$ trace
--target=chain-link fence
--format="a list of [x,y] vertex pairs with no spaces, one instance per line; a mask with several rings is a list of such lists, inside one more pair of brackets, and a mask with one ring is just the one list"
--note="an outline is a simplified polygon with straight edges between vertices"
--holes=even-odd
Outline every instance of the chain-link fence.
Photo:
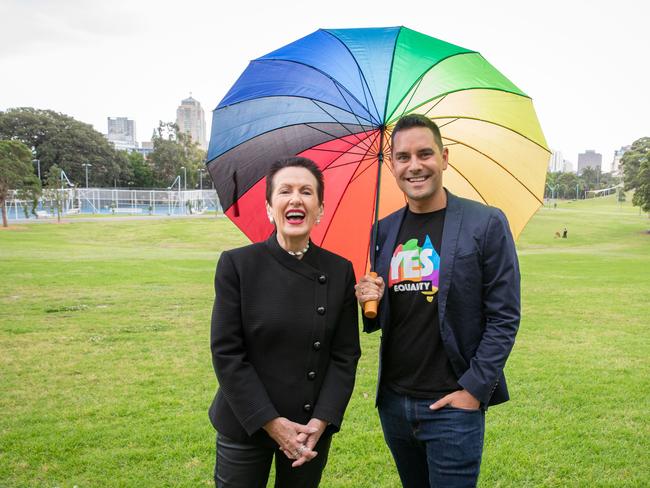
[[188,215],[213,211],[222,212],[215,190],[184,190],[104,188],[68,188],[57,190],[46,190],[35,207],[32,201],[18,199],[16,192],[12,192],[6,204],[8,219],[17,220],[41,217],[55,217],[59,206],[62,216],[75,214],[154,215]]

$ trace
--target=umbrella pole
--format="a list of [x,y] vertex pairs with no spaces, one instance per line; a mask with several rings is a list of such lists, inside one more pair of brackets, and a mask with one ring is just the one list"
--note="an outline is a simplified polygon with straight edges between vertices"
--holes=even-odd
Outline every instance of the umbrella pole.
[[[374,221],[371,242],[371,250],[370,259],[371,267],[370,276],[376,279],[377,275],[375,271],[376,267],[376,259],[378,228],[378,215],[380,195],[381,179],[382,166],[384,161],[383,147],[384,137],[384,127],[380,126],[380,136],[378,156],[377,187],[376,185],[376,198],[374,210]],[[378,301],[374,300],[372,301],[364,302],[363,311],[366,318],[374,319],[377,315]]]

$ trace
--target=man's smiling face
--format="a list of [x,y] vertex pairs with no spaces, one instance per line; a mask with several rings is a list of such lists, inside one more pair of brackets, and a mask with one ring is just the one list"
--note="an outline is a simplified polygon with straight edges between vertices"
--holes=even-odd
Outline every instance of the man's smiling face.
[[437,210],[440,202],[447,202],[443,195],[444,191],[442,187],[442,172],[447,169],[448,155],[447,148],[438,147],[431,129],[424,127],[413,127],[397,132],[394,137],[392,151],[392,165],[397,184],[407,197],[411,210],[418,212],[427,212]]

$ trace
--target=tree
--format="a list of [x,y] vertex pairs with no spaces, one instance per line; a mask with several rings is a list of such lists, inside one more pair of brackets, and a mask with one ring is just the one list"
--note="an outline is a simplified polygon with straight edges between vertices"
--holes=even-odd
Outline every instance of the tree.
[[158,183],[156,180],[152,166],[147,162],[142,154],[134,151],[135,152],[128,153],[127,157],[130,176],[130,183],[132,182],[134,187],[139,188],[154,188]]
[[70,179],[80,184],[85,181],[84,163],[90,164],[93,168],[89,173],[89,181],[95,186],[108,186],[126,181],[128,177],[128,165],[126,157],[115,150],[102,134],[94,130],[91,125],[80,122],[69,116],[49,110],[42,110],[31,108],[12,108],[0,113],[0,139],[18,140],[34,150],[35,156],[40,162],[43,173],[47,173],[52,165],[56,165],[65,172]]
[[556,183],[558,186],[558,194],[562,199],[572,198],[576,197],[576,190],[579,180],[576,174],[569,172],[564,173],[560,173],[557,178]]
[[637,140],[633,143],[628,151],[626,151],[621,160],[624,176],[624,186],[625,190],[634,190],[634,194],[632,200],[633,205],[638,206],[645,212],[650,212],[650,137],[644,137]]
[[9,191],[12,189],[20,189],[34,174],[32,163],[32,154],[29,148],[24,144],[18,141],[12,141],[2,140],[0,143],[0,204],[2,216],[2,222],[4,227],[8,226],[6,203],[9,197]]
[[591,190],[596,188],[598,183],[599,177],[599,168],[585,167],[580,176],[584,183],[585,190]]
[[63,206],[65,195],[61,185],[61,168],[55,164],[51,166],[47,174],[43,193],[45,200],[49,203],[50,211],[57,214],[57,222],[60,222],[63,211]]
[[16,197],[23,202],[22,204],[25,218],[29,218],[31,214],[38,219],[37,209],[42,191],[41,182],[35,174],[32,174],[25,179],[24,178],[22,187],[18,188]]
[[[192,141],[190,136],[180,131],[177,125],[173,123],[160,121],[158,128],[154,132],[152,139],[154,149],[149,158],[153,167],[155,177],[162,186],[169,186],[178,175],[187,176],[187,188],[194,188],[198,180],[198,170],[203,167],[205,156],[205,151],[201,150],[197,142]],[[186,172],[182,171],[183,166]]]

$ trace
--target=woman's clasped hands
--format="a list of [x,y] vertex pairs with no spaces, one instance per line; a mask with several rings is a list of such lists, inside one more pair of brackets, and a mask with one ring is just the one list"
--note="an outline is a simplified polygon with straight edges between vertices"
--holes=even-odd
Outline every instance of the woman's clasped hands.
[[305,425],[293,422],[283,417],[277,417],[268,422],[263,428],[273,440],[279,445],[279,449],[290,459],[295,459],[291,467],[298,467],[312,460],[317,456],[317,452],[313,450],[325,429],[328,423],[314,417]]

